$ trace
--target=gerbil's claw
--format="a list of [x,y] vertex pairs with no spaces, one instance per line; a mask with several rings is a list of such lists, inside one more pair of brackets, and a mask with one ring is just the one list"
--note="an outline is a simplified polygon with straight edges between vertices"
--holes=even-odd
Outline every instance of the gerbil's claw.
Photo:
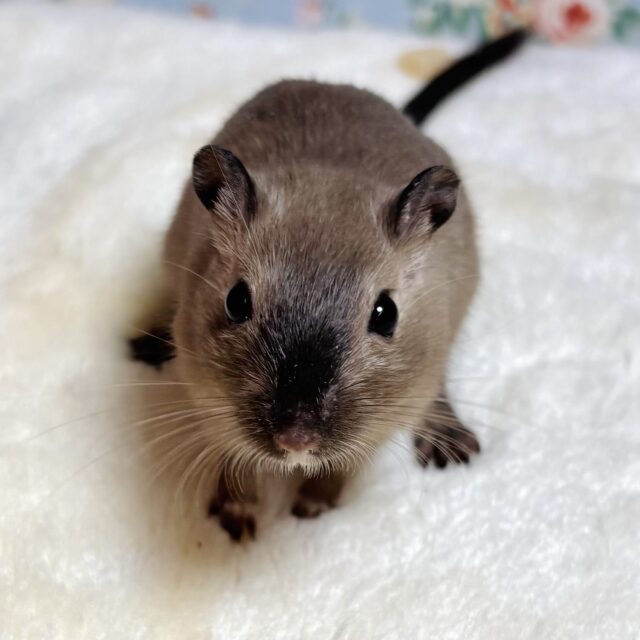
[[430,416],[427,420],[422,431],[416,435],[414,441],[417,459],[420,465],[425,467],[432,463],[438,468],[444,468],[449,462],[467,464],[471,456],[480,452],[480,445],[475,435],[461,424],[446,398],[442,397],[435,402]]
[[175,348],[172,339],[171,332],[165,328],[155,328],[140,336],[129,340],[129,346],[132,359],[141,361],[158,369],[161,369],[163,363],[175,357]]
[[299,496],[294,503],[292,507],[291,512],[295,517],[308,519],[317,517],[333,507],[325,501],[319,501],[304,497],[305,496]]
[[234,501],[229,501],[221,503],[215,498],[210,502],[208,513],[210,517],[218,517],[221,528],[225,530],[233,541],[237,542],[241,542],[246,539],[255,539],[256,533],[256,522],[254,517],[248,510],[248,505]]

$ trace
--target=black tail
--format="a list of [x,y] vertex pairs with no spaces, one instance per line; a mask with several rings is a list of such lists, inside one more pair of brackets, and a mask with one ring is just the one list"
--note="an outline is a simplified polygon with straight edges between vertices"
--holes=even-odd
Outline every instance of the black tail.
[[520,47],[529,34],[526,29],[517,29],[497,39],[484,44],[468,55],[455,62],[429,83],[404,107],[403,112],[417,125],[421,124],[434,109],[453,92],[484,70],[507,57]]

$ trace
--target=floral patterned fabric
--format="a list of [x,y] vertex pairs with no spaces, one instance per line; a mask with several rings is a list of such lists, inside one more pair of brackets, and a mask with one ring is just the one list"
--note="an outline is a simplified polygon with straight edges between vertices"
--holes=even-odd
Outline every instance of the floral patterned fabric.
[[613,0],[412,0],[414,27],[422,32],[435,33],[446,30],[461,34],[480,33],[490,36],[497,35],[515,25],[529,25],[541,38],[554,43],[587,43],[607,38],[640,43],[640,3],[633,1]]
[[[188,12],[205,19],[228,19],[255,24],[280,25],[295,25],[305,27],[368,25],[383,28],[411,30],[428,35],[443,34],[475,39],[497,35],[516,25],[529,25],[541,39],[556,44],[586,43],[608,40],[640,44],[640,0],[271,0],[267,2],[263,0],[84,0],[84,2],[109,2],[163,10]],[[54,2],[78,0],[49,0]]]

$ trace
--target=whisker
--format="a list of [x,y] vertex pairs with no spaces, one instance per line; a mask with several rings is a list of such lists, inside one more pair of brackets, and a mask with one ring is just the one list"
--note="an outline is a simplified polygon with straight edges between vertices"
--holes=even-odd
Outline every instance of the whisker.
[[[60,484],[50,492],[38,504],[39,507],[45,500],[49,500],[65,486],[81,473],[96,463],[108,456],[130,445],[130,441],[125,441],[114,447],[112,447],[92,459],[69,476]],[[162,418],[166,416],[157,416],[157,417],[146,419],[130,426],[138,427],[155,419]],[[182,411],[180,412],[176,412],[182,414],[177,418],[180,419],[185,418]],[[210,417],[206,419],[212,419]]]
[[218,289],[213,283],[203,276],[195,271],[184,265],[173,262],[168,260],[163,260],[164,264],[165,264],[179,268],[197,277],[207,284],[211,288],[218,293]]
[[[126,406],[119,406],[100,410],[74,418],[65,422],[56,424],[42,431],[36,433],[26,438],[23,442],[28,443],[59,429],[88,419],[96,417],[126,410]],[[135,408],[141,410],[173,405],[184,404],[192,405],[194,399],[188,398],[188,399],[150,403]],[[194,400],[218,402],[217,398],[200,397]]]
[[424,292],[423,292],[416,298],[414,302],[417,302],[424,299],[428,295],[441,288],[457,282],[463,281],[474,278],[474,279],[479,277],[479,273],[474,273],[472,274],[468,274],[464,276],[459,277],[440,283]]

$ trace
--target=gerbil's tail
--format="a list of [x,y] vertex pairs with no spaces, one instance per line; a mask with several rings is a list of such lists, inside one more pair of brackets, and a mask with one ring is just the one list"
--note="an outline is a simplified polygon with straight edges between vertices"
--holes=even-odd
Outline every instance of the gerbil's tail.
[[529,34],[526,29],[522,28],[512,31],[501,37],[483,44],[471,53],[458,60],[431,81],[415,96],[408,102],[402,111],[417,125],[420,125],[435,108],[452,93],[481,72],[509,56],[520,47]]

